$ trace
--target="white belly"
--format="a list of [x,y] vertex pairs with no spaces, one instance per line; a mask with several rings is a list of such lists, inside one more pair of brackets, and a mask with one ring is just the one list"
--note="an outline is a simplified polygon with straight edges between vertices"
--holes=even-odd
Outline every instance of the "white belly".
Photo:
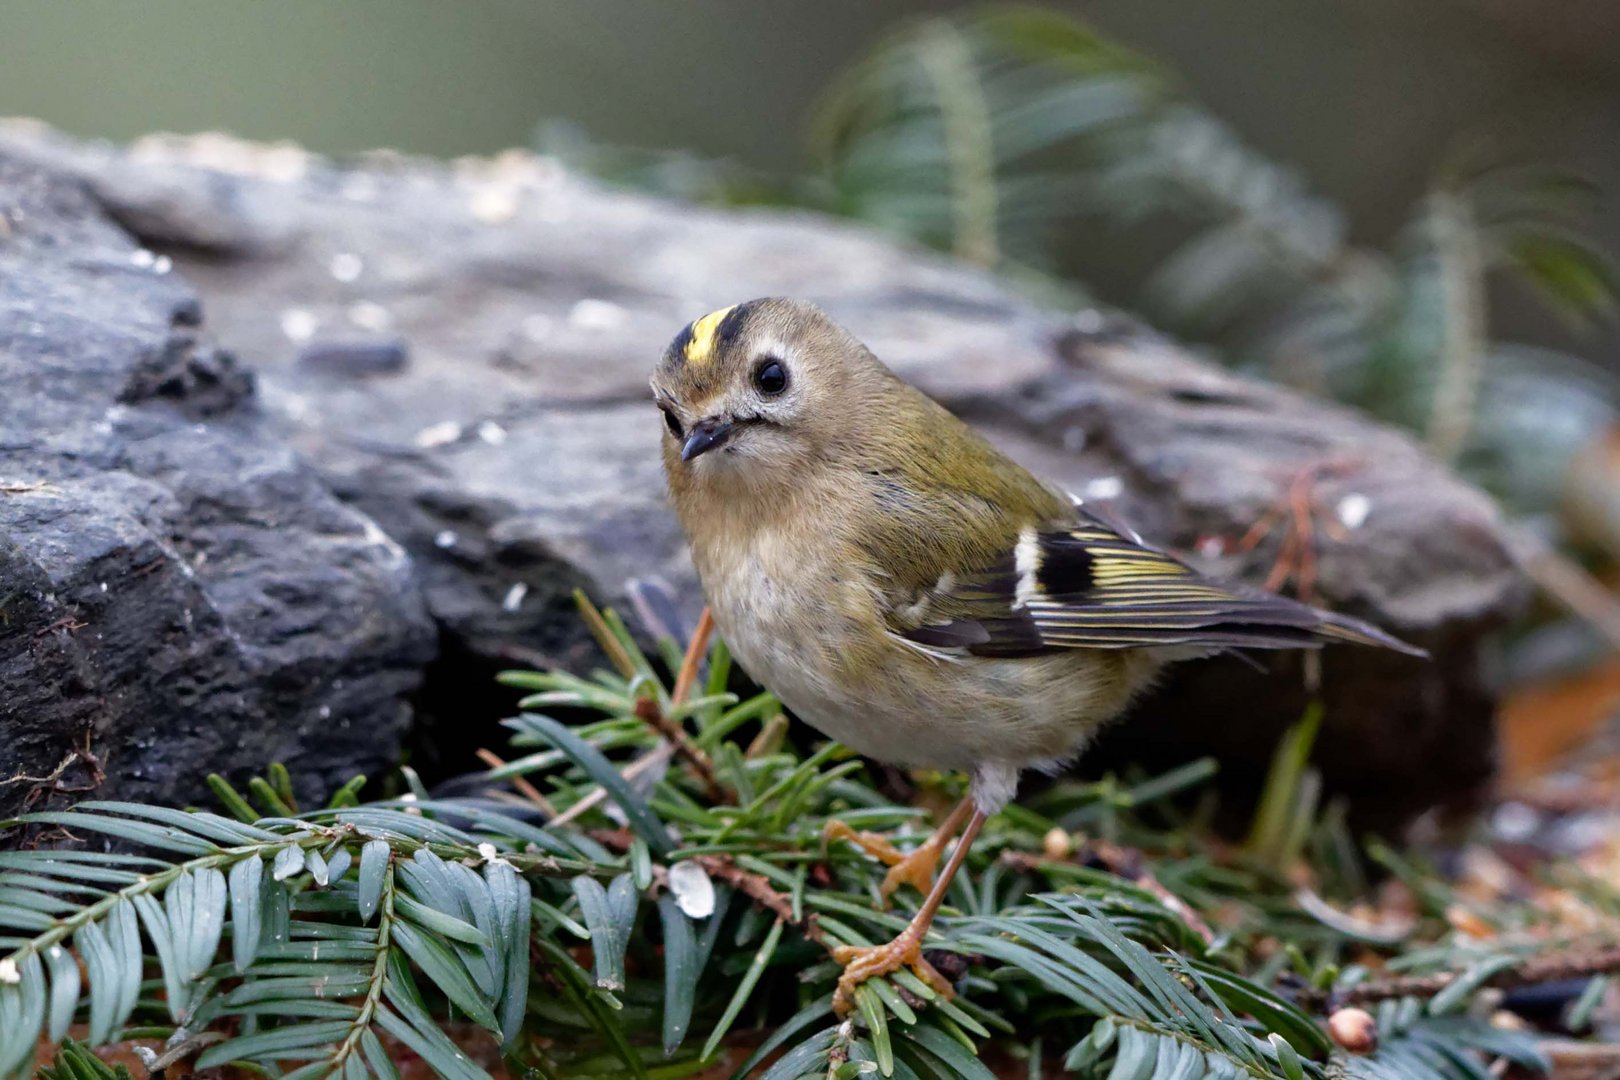
[[846,566],[791,556],[769,531],[760,531],[747,546],[694,553],[717,627],[745,671],[778,696],[791,711],[826,735],[867,756],[894,765],[969,771],[987,762],[1020,767],[1074,755],[1095,727],[1121,710],[1149,662],[1136,655],[1076,651],[1029,659],[934,659],[882,633],[878,600]]

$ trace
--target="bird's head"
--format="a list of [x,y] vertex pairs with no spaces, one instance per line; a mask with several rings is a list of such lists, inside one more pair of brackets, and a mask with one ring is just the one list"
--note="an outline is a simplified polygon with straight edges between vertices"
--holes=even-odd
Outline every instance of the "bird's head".
[[812,304],[771,297],[745,302],[710,313],[686,326],[669,345],[653,374],[652,387],[665,429],[664,459],[672,479],[701,477],[745,483],[789,479],[793,471],[832,455],[849,442],[862,420],[858,388],[878,372],[887,373],[856,340]]

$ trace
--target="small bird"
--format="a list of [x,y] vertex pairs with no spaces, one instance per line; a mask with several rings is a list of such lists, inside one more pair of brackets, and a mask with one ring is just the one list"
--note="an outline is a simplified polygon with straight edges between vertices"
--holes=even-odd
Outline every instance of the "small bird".
[[[686,534],[714,622],[744,669],[817,730],[882,763],[968,772],[971,793],[919,850],[903,856],[882,838],[829,827],[891,865],[882,898],[907,882],[927,895],[916,916],[895,940],[871,949],[844,948],[835,1007],[847,1013],[859,982],[909,966],[944,994],[951,986],[922,958],[921,943],[980,827],[1013,797],[1023,768],[1056,768],[1078,754],[1094,731],[1121,712],[1168,662],[1229,649],[1311,648],[1334,641],[1420,651],[1366,624],[1242,586],[1216,583],[1040,481],[931,399],[899,378],[850,334],[810,303],[769,297],[723,308],[689,324],[672,340],[651,382],[666,430],[662,453],[671,501]],[[933,872],[956,831],[963,833],[937,881]]]

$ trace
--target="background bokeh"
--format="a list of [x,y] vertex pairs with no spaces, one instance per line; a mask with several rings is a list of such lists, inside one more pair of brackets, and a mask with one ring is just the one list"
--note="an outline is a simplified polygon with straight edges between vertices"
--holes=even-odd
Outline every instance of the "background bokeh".
[[[219,4],[206,0],[19,0],[0,13],[0,114],[37,116],[74,133],[126,139],[154,131],[228,130],[255,139],[293,139],[319,151],[339,153],[383,146],[434,155],[479,154],[533,143],[537,124],[563,118],[606,143],[679,148],[784,174],[810,167],[804,131],[812,104],[835,72],[907,16],[962,10],[970,5],[919,0],[801,4],[727,0],[697,2],[558,0],[362,0]],[[1169,65],[1204,103],[1261,152],[1298,168],[1314,189],[1346,206],[1356,240],[1380,243],[1398,230],[1445,154],[1466,140],[1489,139],[1502,156],[1574,165],[1606,191],[1620,190],[1620,8],[1599,0],[1273,0],[1097,0],[1053,5]],[[1492,321],[1510,337],[1544,341],[1606,363],[1620,340],[1612,326],[1579,335],[1514,289],[1493,298]],[[1139,234],[1090,235],[1080,262],[1100,296],[1124,301],[1148,263]],[[1593,220],[1593,231],[1610,249],[1620,247],[1620,214],[1610,201]]]

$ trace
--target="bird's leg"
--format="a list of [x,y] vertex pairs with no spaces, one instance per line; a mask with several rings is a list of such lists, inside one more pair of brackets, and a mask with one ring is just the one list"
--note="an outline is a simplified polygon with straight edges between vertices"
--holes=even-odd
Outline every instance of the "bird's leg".
[[910,884],[920,893],[926,895],[932,886],[939,861],[949,841],[961,828],[973,809],[971,799],[964,798],[919,847],[908,854],[900,852],[888,838],[877,834],[856,831],[842,821],[830,820],[825,827],[824,836],[829,840],[848,840],[890,868],[878,890],[885,908],[901,884]]
[[873,947],[842,946],[833,951],[834,960],[845,966],[834,996],[834,1009],[840,1016],[849,1013],[855,1006],[854,994],[859,985],[870,978],[884,976],[908,967],[938,992],[948,997],[954,992],[951,983],[928,963],[922,954],[922,942],[944,900],[947,891],[986,819],[985,813],[972,805],[971,801],[966,801],[952,816],[954,820],[965,806],[971,815],[942,873],[935,881],[921,908],[898,936],[886,944]]

